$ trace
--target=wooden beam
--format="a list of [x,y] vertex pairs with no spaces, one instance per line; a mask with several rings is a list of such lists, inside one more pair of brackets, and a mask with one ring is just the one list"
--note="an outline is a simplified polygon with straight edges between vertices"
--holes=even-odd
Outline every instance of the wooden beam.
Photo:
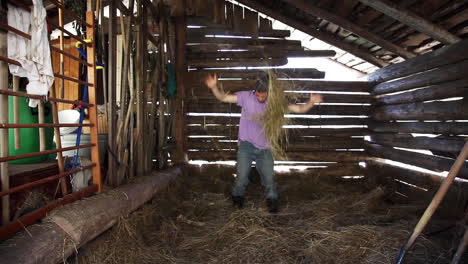
[[466,119],[468,110],[468,103],[464,100],[458,100],[460,101],[446,102],[418,103],[409,104],[393,105],[381,106],[372,111],[372,118],[379,120],[459,120]]
[[284,1],[299,9],[313,16],[321,18],[337,25],[342,28],[354,33],[367,40],[374,43],[391,52],[404,58],[411,58],[416,56],[416,54],[412,52],[408,51],[401,47],[391,42],[384,39],[368,30],[361,27],[340,16],[318,7],[311,2],[307,2],[304,0],[287,0]]
[[[250,70],[232,69],[220,69],[216,70],[200,70],[190,71],[186,77],[192,82],[197,82],[201,83],[205,79],[208,74],[216,73],[220,79],[225,78],[241,78],[244,80],[255,80],[266,72],[265,70],[260,70],[254,69]],[[321,79],[325,77],[325,72],[320,71],[316,69],[310,68],[296,68],[294,69],[274,69],[274,71],[279,78],[292,79],[302,78],[307,79]],[[372,85],[366,82],[330,82],[332,81],[323,82],[312,83],[320,87],[324,86],[331,87],[329,86],[344,87],[360,87],[359,89],[363,90],[364,89],[368,92],[370,92]]]
[[193,37],[187,40],[187,44],[191,45],[198,44],[223,44],[246,45],[267,45],[296,46],[301,47],[301,41],[297,40],[277,39],[258,39],[240,38],[218,37]]
[[[348,116],[363,115],[368,115],[372,107],[367,106],[357,105],[315,105],[311,110],[303,114],[316,115],[344,115]],[[204,113],[240,113],[240,107],[236,105],[232,104],[217,103],[215,104],[206,104],[202,105],[198,104],[188,104],[187,112]],[[386,116],[387,111],[383,110],[385,111],[381,111],[377,117]],[[461,114],[465,114],[462,111]],[[390,110],[390,115],[392,112]]]
[[[370,135],[371,131],[366,128],[285,128],[290,137],[297,137],[320,136],[357,136]],[[231,127],[227,126],[208,126],[204,127],[198,126],[187,126],[186,129],[188,134],[193,135],[199,135],[222,136],[238,136],[238,127],[236,126]]]
[[[1,158],[9,156],[9,129],[0,129],[0,156]],[[1,191],[8,191],[10,187],[8,163],[3,161],[0,165],[0,175]],[[8,123],[9,114],[8,103],[8,95],[0,95],[0,123]],[[8,77],[9,73],[8,69],[8,65],[5,61],[0,61],[0,90],[8,90]],[[10,196],[6,195],[1,198],[2,202],[2,225],[7,225],[10,221]],[[0,29],[0,56],[7,57],[7,50],[8,46],[7,37],[7,32]],[[0,22],[6,22],[6,14],[6,10],[0,5],[0,13],[2,16]]]
[[462,137],[429,138],[431,137],[414,137],[409,134],[389,134],[373,133],[371,136],[371,142],[386,146],[395,147],[419,149],[424,149],[438,151],[442,152],[457,153],[462,149],[465,142]]
[[[371,160],[373,158],[362,152],[339,151],[341,152],[287,152],[288,161],[299,161],[336,162],[353,162],[353,163],[361,161]],[[212,151],[208,152],[188,152],[188,156],[189,160],[202,160],[213,161],[232,160],[236,160],[236,152],[232,151]]]
[[[186,51],[186,43],[187,45],[186,32],[187,27],[185,15],[175,17],[176,48],[175,54],[176,58],[175,65],[176,63],[176,69],[177,91],[175,104],[176,108],[175,117],[175,137],[176,143],[174,163],[185,163],[186,141],[186,136],[184,128],[185,126],[185,115],[186,111],[184,101],[186,97],[186,84],[185,86],[187,72]],[[185,0],[178,2],[183,6],[185,11]]]
[[460,61],[468,59],[468,44],[468,40],[464,40],[455,44],[447,46],[432,52],[424,54],[401,63],[394,64],[378,70],[368,76],[368,80],[371,82],[383,82],[407,76],[412,74],[429,70],[443,66],[456,63]]
[[375,104],[399,104],[421,102],[426,101],[443,99],[457,97],[468,97],[468,83],[466,79],[462,79],[441,84],[433,85],[412,91],[392,95],[388,95],[378,96],[375,100]]
[[382,83],[376,85],[372,93],[378,95],[382,94],[402,91],[407,90],[414,88],[424,87],[430,85],[440,84],[442,83],[466,78],[466,70],[468,67],[468,60],[464,60],[455,64],[448,65],[435,69],[428,71],[423,72],[416,74],[400,79],[393,81]]
[[377,132],[383,132],[406,133],[416,133],[439,134],[443,134],[448,135],[455,134],[468,134],[468,122],[370,122],[369,127],[372,131]]
[[[218,28],[211,27],[205,28],[187,28],[187,38],[191,38],[195,36],[216,35],[240,36],[250,36],[244,32],[239,31],[235,31],[232,29],[230,29],[226,27]],[[290,30],[270,30],[268,31],[258,31],[258,37],[264,37],[283,38],[290,37]],[[187,19],[190,20],[190,18]]]
[[[287,118],[288,125],[296,125],[319,126],[328,126],[333,125],[338,126],[350,125],[359,126],[363,126],[368,124],[369,120],[368,118]],[[228,124],[239,124],[240,116],[235,116],[231,117],[227,116],[187,116],[187,124],[199,124],[203,126],[210,125],[219,125],[224,126]]]
[[269,58],[262,59],[258,58],[246,59],[233,59],[229,60],[207,59],[192,59],[187,61],[187,65],[191,68],[217,68],[240,67],[253,67],[266,66],[270,67],[275,66],[282,66],[288,64],[288,59],[285,57],[281,58],[273,58],[269,59]]
[[383,67],[389,64],[389,63],[377,58],[369,53],[369,52],[352,45],[344,42],[333,35],[328,33],[323,32],[319,30],[304,24],[300,21],[282,14],[278,11],[273,10],[253,0],[239,0],[237,1],[256,10],[264,14],[280,21],[290,26],[330,44],[366,61],[378,67]]
[[[396,161],[440,172],[449,171],[455,161],[454,159],[444,158],[428,155],[410,151],[401,150],[374,144],[369,144],[367,148],[368,153],[371,155],[382,158]],[[468,179],[468,164],[466,161],[465,164],[461,170],[458,177]]]
[[[329,141],[327,142],[323,142],[319,140],[311,140],[311,142],[305,143],[291,143],[286,145],[286,151],[290,152],[301,151],[334,151],[337,149],[364,149],[364,140],[350,140],[333,142]],[[218,150],[223,149],[231,149],[229,148],[237,149],[237,142],[227,142],[207,141],[202,142],[188,142],[188,149]]]
[[425,19],[413,12],[407,9],[398,6],[398,5],[387,0],[358,0],[362,3],[369,6],[406,25],[413,28],[418,31],[422,32],[441,42],[445,44],[452,44],[460,41],[462,39],[457,36],[449,32],[443,28]]
[[267,50],[263,52],[255,51],[229,52],[210,52],[188,53],[188,59],[202,59],[225,58],[235,59],[258,58],[283,57],[334,57],[337,53],[333,50],[279,50],[269,51]]
[[109,148],[108,153],[107,178],[109,185],[116,186],[120,184],[119,179],[116,172],[117,164],[112,153],[115,153],[116,147],[116,114],[116,71],[117,67],[116,48],[116,30],[117,26],[116,9],[116,4],[117,0],[110,0],[109,9],[109,24],[108,30],[109,42],[107,51],[108,53],[108,63],[107,67],[108,75],[108,85],[107,89],[108,95],[107,94],[108,104],[107,114],[108,120],[108,146]]
[[[348,103],[369,104],[373,103],[373,98],[368,95],[354,94],[350,94],[345,96],[338,94],[321,94],[321,95],[325,103]],[[188,99],[188,103],[200,103],[202,104],[207,103],[214,103],[219,102],[214,96],[211,91],[204,90],[202,86],[199,90],[191,90],[195,92],[192,97]],[[299,90],[293,93],[288,92],[284,95],[290,97],[289,103],[303,102],[307,101],[310,97],[310,91]],[[252,86],[248,86],[243,90],[247,91],[252,89]],[[222,85],[226,88],[224,84]],[[313,91],[316,92],[317,90]]]

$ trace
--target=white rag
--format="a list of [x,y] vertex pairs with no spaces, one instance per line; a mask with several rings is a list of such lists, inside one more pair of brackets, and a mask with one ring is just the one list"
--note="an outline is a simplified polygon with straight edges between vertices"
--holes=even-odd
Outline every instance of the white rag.
[[[11,26],[31,35],[31,41],[12,32],[8,32],[7,39],[8,37],[8,57],[19,62],[21,66],[14,65],[10,64],[9,67],[11,74],[21,77],[27,77],[29,82],[26,88],[28,94],[41,95],[47,95],[50,87],[54,84],[54,74],[52,68],[51,57],[48,37],[46,23],[46,11],[41,0],[33,0],[33,7],[31,13],[8,4],[8,24]],[[29,102],[29,107],[36,107],[40,101],[32,98]]]

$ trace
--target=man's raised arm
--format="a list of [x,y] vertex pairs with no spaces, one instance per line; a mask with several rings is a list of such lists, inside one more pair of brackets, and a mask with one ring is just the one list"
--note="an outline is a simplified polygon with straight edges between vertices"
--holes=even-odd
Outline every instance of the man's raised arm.
[[208,75],[205,80],[205,84],[212,92],[217,99],[222,102],[231,103],[237,103],[237,95],[233,94],[227,94],[220,90],[217,85],[218,80],[217,75],[216,73],[212,75],[210,74]]
[[323,98],[322,97],[320,94],[311,94],[310,98],[308,102],[304,104],[294,104],[288,105],[288,108],[290,112],[297,113],[305,113],[309,111],[316,103],[320,103],[323,102]]

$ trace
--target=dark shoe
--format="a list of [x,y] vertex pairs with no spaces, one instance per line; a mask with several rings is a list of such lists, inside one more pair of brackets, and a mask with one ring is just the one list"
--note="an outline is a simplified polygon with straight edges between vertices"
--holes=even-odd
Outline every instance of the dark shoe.
[[267,199],[266,201],[268,209],[269,212],[272,213],[277,213],[278,211],[278,200],[276,199]]
[[241,209],[243,208],[244,202],[244,197],[240,196],[232,196],[233,206],[238,208]]

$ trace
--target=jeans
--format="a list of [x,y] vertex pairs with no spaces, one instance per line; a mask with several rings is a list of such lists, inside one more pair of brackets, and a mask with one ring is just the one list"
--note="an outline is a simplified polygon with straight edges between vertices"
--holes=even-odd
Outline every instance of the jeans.
[[274,171],[274,163],[272,154],[269,149],[259,149],[249,142],[243,141],[239,146],[237,154],[237,174],[232,191],[232,196],[244,196],[246,188],[249,182],[249,174],[251,170],[252,161],[256,161],[256,168],[260,175],[262,184],[265,190],[265,195],[267,199],[277,199],[278,197],[276,186]]

